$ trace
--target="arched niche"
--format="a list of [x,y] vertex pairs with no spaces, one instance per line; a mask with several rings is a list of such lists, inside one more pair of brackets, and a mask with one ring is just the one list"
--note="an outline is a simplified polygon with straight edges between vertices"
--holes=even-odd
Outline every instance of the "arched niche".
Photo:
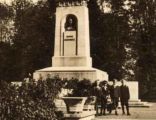
[[77,19],[75,15],[69,14],[69,16],[68,14],[66,18],[65,25],[64,26],[66,31],[77,31]]
[[78,21],[76,16],[72,14],[69,14],[64,17],[63,18],[61,22],[61,46],[60,45],[61,49],[61,56],[77,56],[78,54],[78,49],[77,51],[78,45],[78,41],[77,43],[78,38],[77,34],[78,30]]

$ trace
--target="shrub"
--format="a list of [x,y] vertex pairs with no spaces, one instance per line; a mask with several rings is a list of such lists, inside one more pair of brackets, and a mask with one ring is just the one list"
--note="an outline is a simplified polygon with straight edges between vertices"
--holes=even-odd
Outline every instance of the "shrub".
[[86,99],[86,104],[87,104],[95,99],[94,98],[93,96],[95,96],[94,92],[94,88],[95,84],[94,86],[95,83],[91,83],[91,81],[86,79],[81,80],[75,79],[70,79],[72,80],[68,80],[66,86],[64,87],[73,91],[71,92],[66,96],[79,97],[88,97],[87,101]]
[[54,100],[58,95],[60,93],[64,83],[63,82],[61,79],[57,78],[49,78],[46,80],[39,80],[38,82],[31,80],[29,82],[23,81],[21,86],[12,85],[11,83],[7,83],[3,81],[0,81],[0,119],[5,120],[35,120],[33,119],[42,120],[54,120],[59,119],[58,113],[56,111],[55,107]]

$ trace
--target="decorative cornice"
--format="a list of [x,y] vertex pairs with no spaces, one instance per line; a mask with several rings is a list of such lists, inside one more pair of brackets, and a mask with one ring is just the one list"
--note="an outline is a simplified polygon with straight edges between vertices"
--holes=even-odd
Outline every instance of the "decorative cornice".
[[65,7],[78,6],[87,6],[87,2],[90,0],[61,0],[57,2],[57,7]]

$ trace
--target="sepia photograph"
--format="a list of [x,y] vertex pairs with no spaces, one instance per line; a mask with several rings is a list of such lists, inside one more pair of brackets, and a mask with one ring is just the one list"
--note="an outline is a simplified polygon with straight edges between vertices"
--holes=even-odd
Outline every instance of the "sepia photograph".
[[0,120],[156,120],[156,0],[0,0]]

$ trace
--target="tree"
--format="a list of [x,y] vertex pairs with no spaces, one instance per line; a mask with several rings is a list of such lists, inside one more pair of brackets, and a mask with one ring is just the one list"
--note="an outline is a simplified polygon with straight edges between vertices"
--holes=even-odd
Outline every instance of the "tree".
[[13,40],[13,47],[15,50],[17,54],[16,55],[16,65],[19,66],[19,71],[18,78],[24,78],[28,73],[32,73],[36,70],[50,65],[51,63],[51,58],[53,51],[54,31],[54,26],[55,20],[54,13],[51,12],[49,7],[48,2],[44,2],[40,1],[35,5],[28,1],[24,0],[15,0],[13,3],[15,14],[15,27],[16,31]]
[[[125,46],[129,40],[129,34],[128,15],[127,10],[123,8],[125,0],[120,0],[116,1],[112,0],[103,0],[99,1],[98,5],[96,0],[94,0],[89,3],[90,19],[91,39],[92,46],[91,49],[92,49],[93,65],[103,70],[107,71],[110,77],[110,79],[115,78],[121,79],[124,77],[124,73],[123,64],[125,63],[126,57],[126,51]],[[110,13],[105,13],[104,8],[103,9],[104,2],[108,2],[110,5],[111,9]]]
[[156,14],[155,7],[156,3],[154,0],[138,1],[134,0],[135,4],[133,6],[133,12],[131,12],[132,14],[133,23],[132,25],[133,29],[132,34],[134,36],[133,38],[135,41],[134,47],[132,48],[136,49],[138,56],[137,62],[136,77],[140,84],[140,87],[141,97],[149,96],[147,97],[153,97],[153,95],[151,94],[155,93],[156,89],[155,85],[156,81],[156,58],[156,48],[155,50],[156,43],[155,38],[156,40],[156,35],[155,37],[156,31]]
[[11,56],[12,58],[12,52],[11,43],[10,45],[11,41],[11,38],[13,34],[11,33],[13,32],[12,25],[12,20],[13,14],[12,10],[9,5],[4,4],[0,3],[0,12],[1,10],[0,15],[0,79],[7,80],[11,78],[12,78],[12,67],[11,67],[13,63]]
[[0,3],[0,12],[1,10],[0,17],[0,41],[7,42],[11,42],[11,38],[10,38],[12,34],[12,20],[13,12],[10,6],[6,4]]

